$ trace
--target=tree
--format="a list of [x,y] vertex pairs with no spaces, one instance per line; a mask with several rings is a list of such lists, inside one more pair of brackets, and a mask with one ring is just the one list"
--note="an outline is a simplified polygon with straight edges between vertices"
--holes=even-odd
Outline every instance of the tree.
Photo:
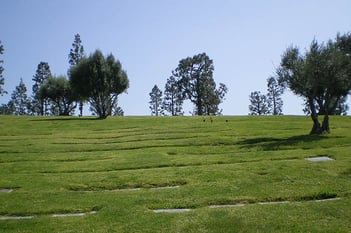
[[32,95],[33,95],[32,99],[33,101],[32,106],[32,110],[34,114],[39,115],[47,115],[48,113],[48,107],[49,103],[47,99],[40,95],[40,89],[41,85],[43,85],[51,75],[51,73],[49,65],[47,62],[40,62],[37,68],[36,73],[33,77],[34,84],[32,88]]
[[[330,133],[329,122],[329,116],[337,107],[341,99],[346,97],[351,89],[351,62],[350,51],[347,52],[347,48],[351,46],[350,44],[341,45],[337,38],[336,42],[329,41],[327,44],[320,44],[315,40],[313,40],[308,51],[303,56],[297,47],[289,47],[282,56],[280,67],[277,70],[277,77],[283,82],[297,95],[302,96],[308,104],[313,124],[310,134]],[[322,123],[319,122],[318,115],[324,115]],[[345,38],[351,37],[346,35]]]
[[173,116],[178,116],[183,115],[182,107],[183,103],[183,101],[181,93],[179,90],[177,82],[174,76],[172,76],[168,78],[166,83],[165,86],[164,96],[162,106],[163,104],[163,109],[170,113]]
[[[79,61],[83,58],[85,57],[84,48],[82,44],[81,39],[79,34],[76,34],[74,38],[74,42],[72,43],[72,47],[74,47],[70,49],[69,58],[69,63],[71,67],[74,66],[78,65]],[[83,112],[83,107],[84,103],[83,100],[80,100],[79,103],[79,115],[82,116]]]
[[221,83],[220,84],[218,89],[216,89],[216,85],[212,78],[211,84],[208,86],[213,88],[207,88],[205,94],[204,109],[204,113],[207,115],[221,115],[222,113],[222,109],[219,109],[219,104],[223,102],[224,98],[224,97],[228,91],[228,89],[225,84]]
[[151,111],[151,115],[153,115],[158,116],[163,114],[162,101],[162,92],[158,87],[157,85],[154,85],[151,92],[149,93],[150,97],[150,103],[149,101],[150,106],[149,107]]
[[[3,60],[0,60],[0,96],[4,96],[3,95],[8,93],[3,89],[3,85],[5,84],[5,80],[2,74],[4,70],[3,65],[2,67]],[[1,40],[0,43],[0,55],[3,54],[4,50],[2,43],[1,45]]]
[[100,119],[104,119],[112,114],[112,108],[117,104],[118,95],[125,91],[129,85],[129,81],[126,73],[122,68],[121,63],[111,54],[105,58],[101,51],[97,50],[87,58],[82,58],[78,65],[71,67],[70,72],[70,82],[74,91],[83,99],[89,102],[94,113],[96,113]]
[[113,116],[124,116],[124,112],[122,108],[118,106],[117,105],[113,112]]
[[13,114],[18,115],[24,115],[28,114],[29,107],[30,105],[30,101],[27,95],[27,89],[21,77],[20,83],[19,85],[15,87],[15,89],[12,94],[11,97],[10,103],[7,105],[11,107]]
[[[343,96],[345,97],[341,97],[335,109],[332,109],[329,115],[341,115],[346,116],[349,109],[349,107],[347,103],[346,104],[347,98],[347,96]],[[309,106],[308,100],[307,102],[305,99],[303,107],[304,105],[303,111],[306,115],[310,115],[311,113]],[[319,111],[319,108],[317,104],[316,109],[318,115],[323,115],[321,111]]]
[[259,92],[260,91],[255,91],[250,93],[250,102],[251,104],[249,106],[250,115],[265,115],[269,114],[268,103],[267,97]]
[[178,78],[177,82],[184,98],[189,100],[196,106],[196,115],[203,115],[218,114],[218,105],[222,101],[227,90],[223,92],[224,83],[221,85],[222,89],[216,90],[216,85],[213,79],[213,73],[214,69],[213,62],[205,53],[197,55],[180,60],[178,66],[172,73],[174,77]]
[[8,104],[2,104],[0,107],[0,114],[5,115],[9,115],[13,114],[13,110],[10,108]]
[[342,96],[344,97],[341,97],[339,102],[338,102],[337,106],[334,110],[334,111],[329,114],[331,115],[342,115],[346,116],[347,114],[348,109],[349,111],[349,107],[346,102],[347,98],[347,96]]
[[52,103],[52,109],[53,115],[66,116],[70,115],[74,110],[76,106],[74,103],[76,99],[75,94],[72,89],[69,82],[65,76],[60,76],[56,77],[51,75],[47,80],[40,88],[39,92],[42,97],[46,99],[50,99]]
[[271,77],[267,79],[267,91],[268,91],[267,95],[268,111],[273,115],[282,115],[283,99],[282,101],[281,95],[282,95],[284,91],[284,87],[283,86],[279,84],[278,80],[275,79],[277,78]]

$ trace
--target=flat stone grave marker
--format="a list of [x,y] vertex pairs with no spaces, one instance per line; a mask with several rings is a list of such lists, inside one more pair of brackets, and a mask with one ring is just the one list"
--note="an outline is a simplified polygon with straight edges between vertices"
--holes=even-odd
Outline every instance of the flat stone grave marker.
[[7,189],[0,189],[0,193],[10,193],[14,190],[12,189],[10,189],[6,188]]
[[176,213],[187,212],[191,210],[192,209],[156,209],[152,211],[155,213]]
[[305,158],[305,160],[307,160],[311,162],[322,162],[335,160],[327,156],[319,156],[317,157],[313,157]]
[[0,220],[16,220],[27,219],[31,219],[34,217],[32,216],[0,216]]

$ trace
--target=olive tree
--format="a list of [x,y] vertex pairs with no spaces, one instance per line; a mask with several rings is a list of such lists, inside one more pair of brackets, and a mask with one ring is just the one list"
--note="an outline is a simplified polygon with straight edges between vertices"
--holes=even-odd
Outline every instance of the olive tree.
[[[345,35],[342,41],[346,44],[342,44],[338,39],[335,42],[331,41],[325,44],[319,44],[315,39],[311,44],[309,49],[302,55],[297,47],[289,47],[282,56],[281,63],[277,70],[277,75],[279,79],[297,95],[302,96],[308,105],[313,123],[311,134],[330,133],[329,120],[329,116],[338,106],[341,100],[346,97],[351,89],[351,65],[350,48],[351,39],[350,35]],[[322,123],[318,120],[318,115],[324,115]]]

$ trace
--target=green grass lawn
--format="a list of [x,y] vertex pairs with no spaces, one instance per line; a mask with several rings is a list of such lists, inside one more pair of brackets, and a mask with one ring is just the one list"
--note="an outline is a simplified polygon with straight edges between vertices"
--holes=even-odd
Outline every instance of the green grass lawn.
[[[121,117],[98,120],[91,118],[18,117],[0,116],[0,189],[13,189],[10,193],[0,192],[0,232],[351,232],[351,117],[331,117],[331,135],[308,136],[312,121],[307,117],[281,116],[277,117],[213,117],[213,122],[207,117]],[[305,160],[306,157],[327,156],[335,160],[315,163]],[[184,209],[191,211],[174,213],[154,213],[159,209]],[[83,216],[52,217],[52,214],[70,214],[87,213]],[[32,219],[4,219],[9,216],[32,216]]]

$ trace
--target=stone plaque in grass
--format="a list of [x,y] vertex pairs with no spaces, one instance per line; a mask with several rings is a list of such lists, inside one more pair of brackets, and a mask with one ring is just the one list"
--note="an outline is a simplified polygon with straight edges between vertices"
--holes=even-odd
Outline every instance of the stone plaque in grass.
[[307,160],[313,162],[322,162],[335,160],[327,156],[320,156],[318,157],[314,157],[304,158]]

